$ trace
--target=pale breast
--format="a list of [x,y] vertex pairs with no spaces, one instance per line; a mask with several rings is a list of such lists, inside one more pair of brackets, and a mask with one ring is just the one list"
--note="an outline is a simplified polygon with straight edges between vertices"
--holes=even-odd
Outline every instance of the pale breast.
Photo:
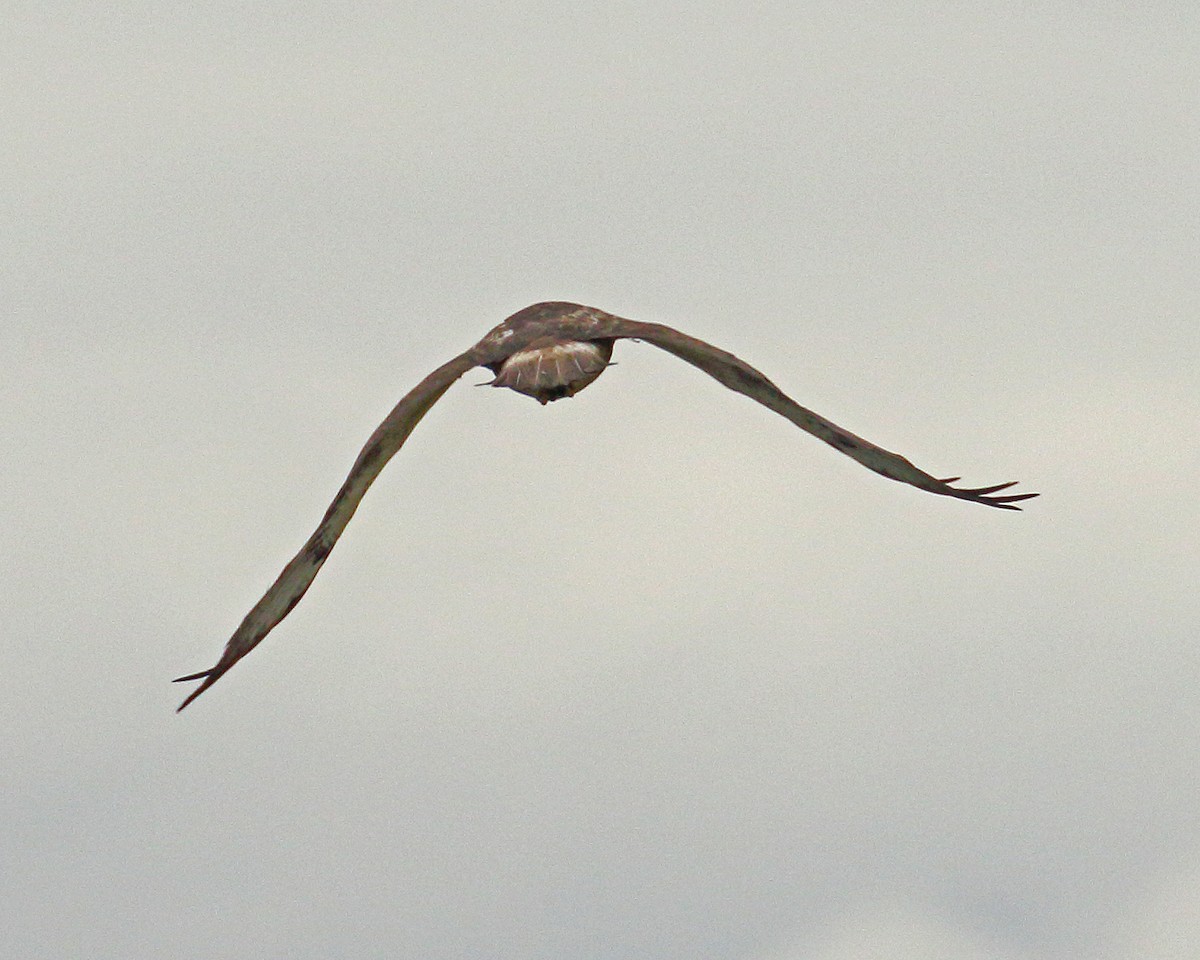
[[597,378],[610,362],[613,348],[613,340],[579,341],[542,338],[513,354],[503,362],[492,385],[498,387],[506,387],[539,400],[542,404],[565,397],[573,396]]

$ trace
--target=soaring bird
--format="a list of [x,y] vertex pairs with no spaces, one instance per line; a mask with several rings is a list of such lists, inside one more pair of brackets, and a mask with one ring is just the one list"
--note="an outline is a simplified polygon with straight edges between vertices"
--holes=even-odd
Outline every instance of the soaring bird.
[[1016,482],[973,488],[951,486],[961,478],[934,478],[899,455],[876,446],[794,402],[763,374],[728,352],[662,324],[627,320],[592,307],[566,302],[543,302],[524,308],[503,321],[469,349],[436,369],[401,399],[368,440],[312,536],[240,624],[213,668],[182,677],[178,681],[202,680],[177,709],[182,710],[247,654],[293,609],[310,586],[371,484],[422,418],[454,382],[474,367],[486,367],[495,375],[490,386],[506,387],[543,403],[573,396],[594,381],[608,367],[616,340],[646,341],[688,362],[726,386],[755,400],[878,474],[931,492],[1007,510],[1020,510],[1016,503],[1038,495],[1034,493],[996,495]]

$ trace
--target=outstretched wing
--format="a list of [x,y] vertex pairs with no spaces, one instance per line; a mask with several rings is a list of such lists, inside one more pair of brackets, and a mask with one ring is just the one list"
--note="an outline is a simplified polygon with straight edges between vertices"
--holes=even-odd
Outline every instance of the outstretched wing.
[[178,678],[176,682],[199,680],[204,681],[180,705],[178,712],[211,686],[240,659],[253,649],[295,606],[307,590],[368,489],[388,461],[400,448],[420,420],[455,381],[480,362],[478,348],[473,348],[438,368],[404,396],[368,440],[315,532],[244,619],[227,644],[217,664],[208,670]]
[[868,468],[886,477],[937,494],[971,501],[1006,510],[1020,510],[1016,503],[1039,495],[1035,493],[995,495],[1017,483],[1012,482],[976,488],[953,487],[958,477],[938,479],[919,469],[902,456],[879,447],[801,406],[786,395],[764,375],[734,355],[664,325],[626,320],[609,315],[602,318],[593,317],[590,335],[643,340],[679,357],[702,370],[729,388],[754,399]]

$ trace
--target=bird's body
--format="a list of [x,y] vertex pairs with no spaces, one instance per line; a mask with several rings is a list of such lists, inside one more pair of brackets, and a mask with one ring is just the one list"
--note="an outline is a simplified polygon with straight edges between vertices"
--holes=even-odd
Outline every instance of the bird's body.
[[313,535],[241,623],[214,668],[178,679],[204,681],[181,703],[180,711],[209,687],[266,636],[302,598],[376,476],[431,407],[454,382],[475,366],[493,371],[492,387],[505,387],[538,400],[542,404],[573,396],[596,380],[608,367],[617,339],[646,341],[692,364],[732,390],[747,395],[877,473],[930,492],[1015,511],[1017,503],[1038,494],[995,495],[1013,483],[971,489],[950,486],[959,478],[939,479],[917,468],[903,457],[872,444],[794,402],[760,372],[728,352],[666,326],[623,319],[595,308],[564,302],[544,302],[520,310],[487,333],[477,344],[437,369],[406,394],[369,439]]
[[505,387],[534,398],[543,404],[575,395],[599,377],[611,360],[613,348],[613,340],[584,341],[542,337],[502,361],[488,366],[496,375],[490,386]]

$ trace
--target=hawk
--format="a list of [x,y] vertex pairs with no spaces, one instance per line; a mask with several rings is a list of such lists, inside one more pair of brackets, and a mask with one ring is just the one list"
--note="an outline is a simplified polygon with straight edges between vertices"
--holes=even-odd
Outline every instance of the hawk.
[[252,649],[293,609],[308,589],[375,478],[428,411],[456,380],[475,367],[486,367],[495,375],[490,386],[505,387],[545,403],[575,395],[595,380],[609,365],[615,342],[624,339],[647,342],[692,364],[730,389],[752,398],[876,473],[927,491],[1007,510],[1020,510],[1016,503],[1037,496],[1033,493],[998,495],[1016,482],[973,488],[951,486],[961,478],[934,478],[901,456],[870,443],[794,402],[763,374],[730,353],[664,325],[624,319],[594,308],[567,302],[543,302],[521,309],[496,327],[471,348],[436,369],[403,397],[368,440],[314,533],[240,624],[217,663],[210,669],[178,678],[178,682],[202,680],[179,707],[180,711],[211,686]]

